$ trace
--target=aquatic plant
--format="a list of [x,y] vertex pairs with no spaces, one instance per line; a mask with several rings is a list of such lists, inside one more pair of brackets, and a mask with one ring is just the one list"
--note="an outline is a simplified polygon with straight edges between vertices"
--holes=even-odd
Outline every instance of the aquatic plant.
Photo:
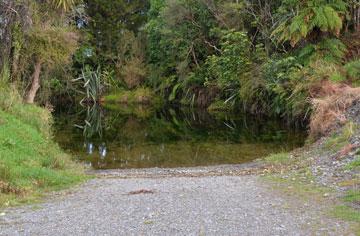
[[88,66],[85,66],[82,70],[79,78],[73,80],[74,84],[75,83],[81,84],[80,85],[84,91],[78,91],[86,95],[80,102],[82,105],[82,103],[91,102],[96,103],[99,101],[101,93],[103,86],[101,80],[102,75],[99,66],[96,71],[92,69]]

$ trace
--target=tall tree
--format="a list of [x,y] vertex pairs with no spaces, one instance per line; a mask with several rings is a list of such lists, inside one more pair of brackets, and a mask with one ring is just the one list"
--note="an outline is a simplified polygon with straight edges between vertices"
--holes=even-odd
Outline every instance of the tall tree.
[[149,4],[147,0],[141,0],[137,1],[133,0],[86,0],[87,12],[90,18],[90,22],[88,28],[91,43],[96,47],[97,55],[103,63],[116,61],[117,57],[117,51],[120,46],[126,42],[123,41],[125,37],[126,31],[131,31],[137,33],[141,26],[145,23],[147,16],[147,11]]

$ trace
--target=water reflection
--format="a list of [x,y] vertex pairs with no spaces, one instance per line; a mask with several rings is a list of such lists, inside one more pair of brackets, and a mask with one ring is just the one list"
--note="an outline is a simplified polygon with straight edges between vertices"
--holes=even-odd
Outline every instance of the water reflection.
[[270,119],[262,120],[238,114],[222,114],[212,115],[203,110],[189,110],[171,107],[160,111],[155,111],[150,108],[142,107],[117,107],[103,108],[95,105],[95,107],[81,108],[76,107],[66,111],[62,110],[57,112],[55,125],[56,129],[55,136],[61,147],[76,155],[80,160],[90,163],[95,169],[122,168],[169,167],[175,167],[243,163],[271,153],[295,148],[303,144],[305,134],[293,128],[286,127],[282,122]]
[[88,154],[90,155],[93,154],[94,145],[91,143],[89,143],[85,142],[84,145],[86,147],[87,153]]
[[106,149],[105,143],[102,143],[99,147],[99,154],[102,159],[106,157],[106,152],[107,154]]

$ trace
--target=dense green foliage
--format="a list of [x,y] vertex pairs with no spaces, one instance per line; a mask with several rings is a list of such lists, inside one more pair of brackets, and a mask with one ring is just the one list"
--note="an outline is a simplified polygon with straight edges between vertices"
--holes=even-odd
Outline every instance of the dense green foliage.
[[83,2],[70,0],[55,0],[42,4],[38,1],[3,2],[3,6],[10,6],[33,20],[30,24],[9,11],[2,11],[1,16],[7,18],[9,23],[3,26],[2,40],[7,40],[9,46],[0,46],[4,56],[0,63],[9,63],[12,77],[24,94],[33,89],[37,90],[36,84],[29,89],[29,80],[33,85],[40,70],[40,89],[36,98],[38,102],[47,103],[51,94],[72,94],[85,89],[78,83],[72,83],[69,78],[83,76],[85,72],[97,76],[99,81],[93,91],[110,91],[114,92],[149,88],[169,102],[195,106],[232,109],[244,109],[251,112],[279,116],[296,120],[305,118],[311,109],[311,99],[327,95],[322,86],[324,80],[358,86],[359,82],[359,43],[359,5],[357,1],[334,0],[308,0],[304,1],[284,0],[238,0],[167,0],[131,1],[87,0]]
[[[154,0],[150,2],[149,18],[145,28],[147,35],[147,59],[149,66],[149,77],[148,84],[160,90],[171,102],[176,98],[186,104],[209,106],[212,102],[223,103],[224,107],[230,104],[234,109],[241,108],[257,113],[274,114],[292,119],[305,117],[310,108],[310,98],[318,96],[310,91],[322,81],[329,79],[336,82],[344,82],[350,78],[358,82],[356,65],[359,55],[353,55],[351,59],[347,57],[347,47],[342,41],[342,35],[354,34],[357,38],[358,23],[351,18],[352,9],[359,6],[341,0],[337,1],[314,0],[300,1],[281,0],[277,1],[214,1]],[[350,59],[355,61],[345,64]]]
[[44,104],[48,103],[53,92],[60,93],[65,91],[68,84],[71,72],[71,57],[76,49],[79,36],[74,27],[70,22],[73,16],[71,12],[77,1],[71,0],[31,1],[24,0],[12,1],[5,0],[0,2],[0,18],[4,24],[1,24],[0,37],[1,42],[0,47],[2,53],[0,57],[0,68],[7,64],[10,70],[11,82],[17,86],[21,94],[27,102],[33,103],[35,99],[40,103]]

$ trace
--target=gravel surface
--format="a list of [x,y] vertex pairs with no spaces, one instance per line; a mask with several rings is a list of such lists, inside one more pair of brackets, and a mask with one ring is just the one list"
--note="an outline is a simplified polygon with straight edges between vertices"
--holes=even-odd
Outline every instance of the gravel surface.
[[118,175],[108,178],[110,174],[100,173],[99,177],[90,181],[78,188],[52,196],[45,203],[17,208],[10,208],[0,214],[0,235],[347,235],[347,225],[325,217],[317,208],[304,202],[301,203],[284,198],[256,176],[212,176],[190,177],[173,176],[154,178],[154,173],[148,178],[141,177],[123,178]]

